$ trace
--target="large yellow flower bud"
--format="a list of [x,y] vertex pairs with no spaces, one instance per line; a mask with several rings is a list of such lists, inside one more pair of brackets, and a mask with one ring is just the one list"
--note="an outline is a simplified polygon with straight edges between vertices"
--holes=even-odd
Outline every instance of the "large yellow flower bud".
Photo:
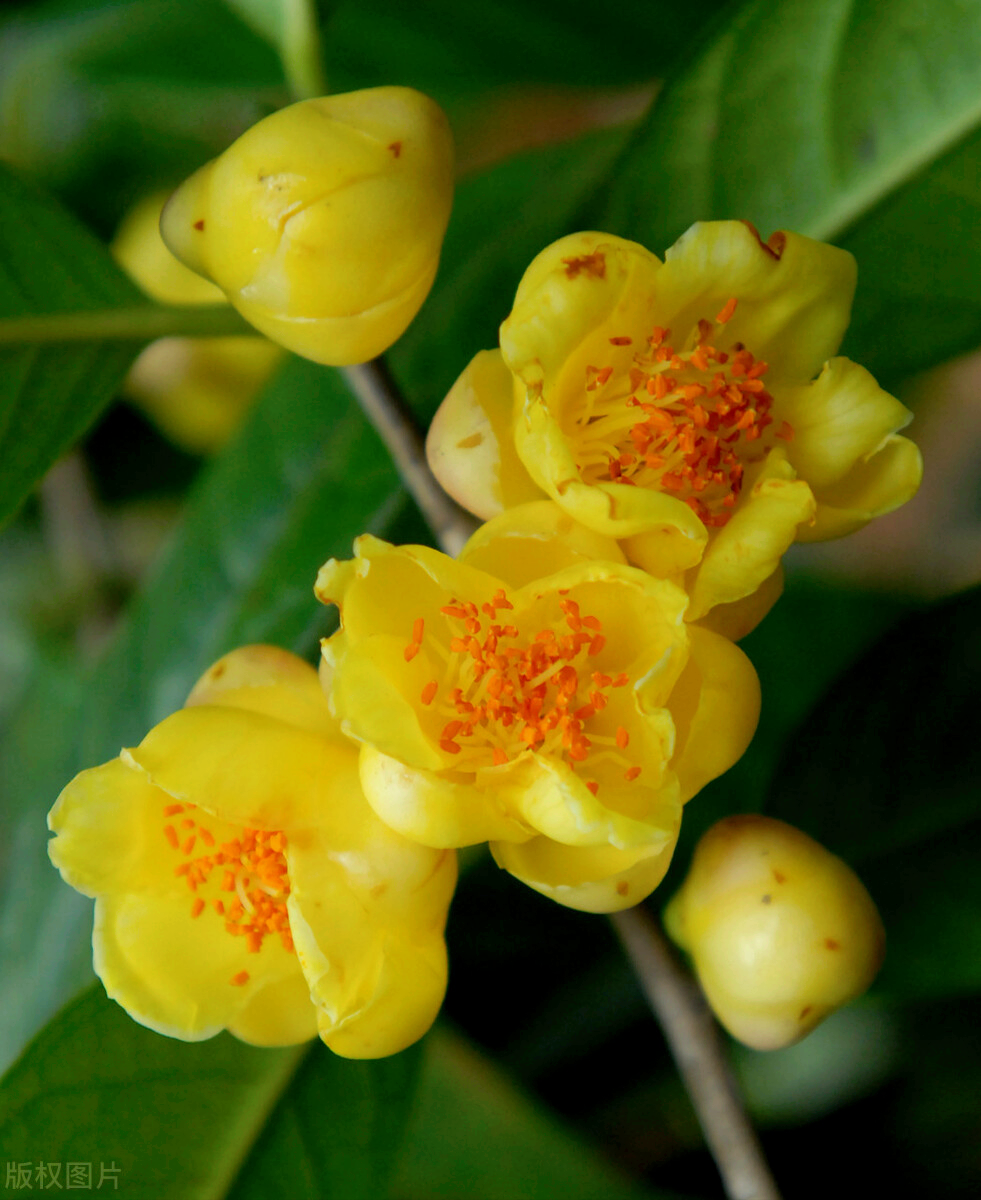
[[431,99],[409,88],[383,87],[304,101],[274,113],[249,130],[220,156],[202,167],[177,190],[164,211],[161,227],[166,244],[186,265],[215,282],[247,320],[273,340],[309,359],[334,366],[366,361],[384,351],[401,335],[421,306],[433,282],[453,197],[453,149],[446,116]]
[[863,993],[872,982],[883,960],[885,935],[877,909],[861,881],[845,863],[801,831],[778,820],[756,815],[725,818],[712,827],[698,843],[688,877],[666,912],[669,933],[691,955],[701,986],[717,1018],[735,1038],[756,1049],[775,1049],[797,1041],[838,1008]]

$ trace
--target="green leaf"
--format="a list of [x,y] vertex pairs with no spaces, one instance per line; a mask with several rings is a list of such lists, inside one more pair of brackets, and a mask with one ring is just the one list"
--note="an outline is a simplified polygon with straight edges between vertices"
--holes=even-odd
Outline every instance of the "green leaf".
[[[56,458],[78,438],[113,395],[141,344],[138,340],[115,341],[105,338],[39,345],[4,343],[0,336],[0,522],[9,517]],[[84,314],[96,310],[132,307],[146,308],[146,301],[120,271],[97,240],[52,201],[0,166],[0,326],[27,315]]]
[[881,908],[890,943],[882,986],[911,994],[940,994],[981,985],[981,878],[974,867],[981,844],[981,744],[977,737],[977,697],[981,666],[981,589],[977,588],[907,617],[839,678],[791,737],[772,784],[765,811],[802,828],[855,865]]
[[578,1200],[670,1200],[666,1193],[652,1191],[631,1183],[567,1129],[521,1094],[508,1078],[459,1037],[439,1029],[430,1038],[415,1105],[392,1188],[393,1200],[455,1200],[463,1194],[478,1200]]
[[85,680],[73,681],[63,670],[43,672],[10,724],[0,750],[6,802],[0,810],[0,846],[10,849],[0,867],[0,1065],[11,1060],[29,1034],[90,976],[91,904],[62,883],[47,859],[44,814],[75,772],[112,757],[181,705],[194,680],[213,660],[235,645],[269,640],[307,654],[331,627],[332,616],[312,595],[316,570],[330,555],[349,555],[353,537],[367,530],[411,541],[424,536],[380,442],[366,423],[338,373],[292,358],[271,384],[241,434],[213,464],[196,491],[186,519],[103,659]]
[[250,1047],[227,1035],[191,1044],[165,1038],[138,1025],[95,987],[72,1003],[37,1036],[0,1086],[0,1140],[8,1162],[91,1163],[96,1189],[104,1167],[118,1172],[118,1191],[147,1200],[216,1200],[230,1194],[237,1200],[288,1194],[292,1200],[336,1196],[351,1200],[373,1200],[382,1193],[405,1125],[419,1058],[417,1049],[376,1062],[354,1062],[336,1057],[319,1043],[274,1050]]
[[751,0],[741,5],[667,87],[617,169],[597,218],[600,225],[663,252],[694,220],[744,217],[765,232],[782,227],[841,244],[857,253],[860,271],[855,332],[849,342],[858,357],[889,382],[981,342],[981,253],[962,232],[975,226],[981,204],[981,107],[977,64],[981,56],[981,8],[969,0],[898,0],[886,5],[870,0]]

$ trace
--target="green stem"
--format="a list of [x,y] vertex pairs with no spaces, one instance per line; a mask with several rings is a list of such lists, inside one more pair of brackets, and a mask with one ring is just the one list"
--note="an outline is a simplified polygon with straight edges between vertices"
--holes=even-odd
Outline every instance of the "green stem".
[[80,311],[0,318],[0,346],[99,340],[148,342],[161,337],[217,337],[255,334],[255,330],[232,308],[228,305],[168,307],[148,303],[144,305],[100,311]]

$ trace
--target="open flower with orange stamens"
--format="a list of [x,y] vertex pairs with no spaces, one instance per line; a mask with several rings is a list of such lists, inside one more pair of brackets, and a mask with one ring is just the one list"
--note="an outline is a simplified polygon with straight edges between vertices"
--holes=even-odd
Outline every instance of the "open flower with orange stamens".
[[855,261],[844,251],[792,233],[776,233],[765,244],[744,221],[697,223],[668,251],[664,262],[636,243],[598,232],[572,235],[548,247],[532,262],[519,285],[513,310],[501,328],[500,351],[480,353],[467,367],[434,419],[427,446],[431,467],[449,493],[484,520],[516,504],[547,495],[584,526],[621,542],[629,561],[661,577],[683,579],[691,597],[688,620],[699,620],[716,606],[741,603],[764,588],[752,618],[759,619],[778,594],[780,557],[794,540],[819,540],[847,533],[906,501],[918,488],[922,465],[916,445],[896,434],[912,416],[859,365],[833,356],[847,326],[855,283]]
[[423,1035],[437,1014],[446,985],[445,920],[456,877],[455,855],[411,843],[383,825],[365,802],[358,781],[357,750],[340,735],[312,666],[268,645],[236,649],[209,669],[194,688],[185,707],[156,726],[138,747],[74,778],[49,814],[51,858],[69,884],[95,899],[94,964],[108,994],[144,1026],[184,1040],[202,1040],[224,1029],[255,1045],[289,1045],[320,1035],[331,1049],[349,1058],[377,1057],[397,1052]]
[[492,522],[479,529],[457,560],[423,546],[391,546],[367,535],[357,541],[353,561],[329,561],[319,573],[317,595],[341,609],[342,629],[324,642],[322,671],[333,711],[346,734],[361,742],[360,773],[365,796],[390,827],[428,846],[453,847],[488,841],[499,864],[534,888],[562,903],[585,911],[612,911],[639,903],[661,880],[671,859],[684,801],[738,759],[754,732],[759,710],[758,680],[748,660],[729,640],[683,621],[687,597],[678,587],[626,564],[615,544],[573,524],[554,505],[539,505],[537,532],[516,539]]

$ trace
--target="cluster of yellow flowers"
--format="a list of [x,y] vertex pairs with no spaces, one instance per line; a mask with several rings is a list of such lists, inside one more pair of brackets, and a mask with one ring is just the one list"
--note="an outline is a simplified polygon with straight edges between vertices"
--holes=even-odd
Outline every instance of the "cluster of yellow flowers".
[[[96,898],[95,965],[109,995],[150,1028],[192,1040],[225,1028],[256,1045],[285,1044],[319,1034],[341,1055],[391,1054],[419,1037],[436,1016],[446,983],[445,921],[456,877],[455,848],[487,842],[499,866],[544,895],[585,912],[612,912],[642,902],[666,874],[686,801],[740,758],[755,731],[761,701],[755,670],[734,641],[756,625],[780,594],[780,558],[793,541],[838,536],[903,503],[919,485],[920,457],[898,432],[911,415],[860,367],[834,355],[847,323],[856,273],[849,254],[786,232],[762,241],[751,225],[736,221],[696,225],[660,260],[642,247],[607,234],[579,233],[545,249],[524,274],[498,350],[477,354],[446,398],[429,431],[431,469],[454,497],[485,521],[455,560],[433,549],[359,538],[352,560],[325,563],[315,593],[340,609],[341,629],[324,642],[320,671],[271,646],[236,649],[205,672],[184,706],[116,760],[76,777],[51,811],[52,858],[70,884]],[[399,88],[299,104],[268,119],[181,188],[163,214],[164,237],[185,262],[218,282],[235,305],[269,336],[324,363],[361,361],[392,343],[419,308],[434,276],[452,188],[446,123],[430,101]],[[671,921],[733,1033],[762,1046],[790,1040],[867,983],[882,941],[872,902],[824,903],[848,869],[798,834],[773,845],[807,873],[783,890],[758,877],[772,825],[740,824],[701,852]],[[802,974],[814,999],[760,1012],[725,963],[751,964],[768,929],[836,951],[832,975]],[[741,943],[731,916],[750,894],[752,934]],[[327,163],[316,177],[296,164],[296,140]],[[719,867],[719,848],[741,848]]]

